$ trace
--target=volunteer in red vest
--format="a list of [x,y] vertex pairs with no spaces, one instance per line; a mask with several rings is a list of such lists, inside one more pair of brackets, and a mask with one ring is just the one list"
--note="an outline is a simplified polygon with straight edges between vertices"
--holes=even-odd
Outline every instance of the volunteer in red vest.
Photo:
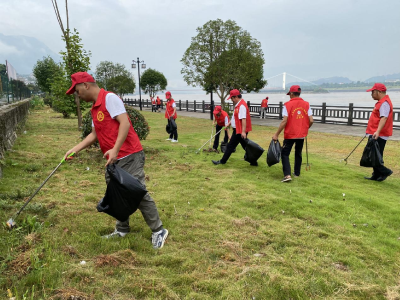
[[268,105],[268,101],[269,97],[266,97],[266,98],[262,100],[261,106],[261,110],[260,119],[265,118],[266,113],[267,111]]
[[293,146],[295,143],[295,157],[294,176],[296,177],[300,176],[302,160],[302,151],[305,137],[308,135],[308,131],[313,123],[312,111],[310,107],[309,103],[300,98],[301,90],[300,86],[296,85],[292,85],[287,95],[291,96],[289,101],[284,104],[282,113],[283,119],[277,131],[273,137],[273,140],[277,140],[280,133],[284,128],[284,138],[281,155],[284,177],[281,181],[284,182],[288,182],[292,180],[291,173],[291,168],[289,158],[290,153]]
[[214,116],[213,127],[216,123],[216,133],[215,137],[213,146],[213,150],[217,151],[219,144],[220,130],[222,130],[224,126],[225,127],[224,132],[224,142],[228,144],[229,136],[229,131],[228,127],[229,123],[229,118],[228,114],[224,111],[223,111],[221,106],[217,105],[219,106],[216,106],[213,112]]
[[152,113],[153,111],[156,112],[156,101],[153,96],[152,98],[151,96],[152,108]]
[[161,98],[160,100],[159,96],[157,96],[156,103],[157,107],[157,111],[160,112],[161,112]]
[[172,130],[168,139],[166,140],[169,140],[174,143],[178,143],[178,137],[177,128],[173,128],[172,123],[173,125],[173,123],[171,119],[176,120],[177,116],[176,109],[176,104],[169,91],[167,91],[165,95],[167,100],[165,116],[168,120],[168,124]]
[[[83,101],[94,103],[91,109],[92,121],[92,132],[82,141],[66,152],[65,157],[72,153],[77,153],[98,141],[102,152],[107,160],[106,165],[114,163],[135,177],[145,186],[145,175],[144,170],[145,156],[142,146],[129,118],[121,99],[116,95],[99,88],[92,76],[85,72],[79,72],[71,75],[72,83],[72,87],[65,93],[70,94],[76,93]],[[162,248],[168,235],[168,230],[163,228],[156,205],[151,196],[147,193],[142,199],[138,209],[140,210],[147,224],[152,231],[152,244],[155,249]],[[117,221],[115,231],[103,237],[107,238],[119,238],[124,237],[130,230],[129,219],[123,222]],[[106,182],[109,183],[110,179],[106,171]]]
[[[216,161],[212,160],[215,165],[225,164],[231,155],[235,150],[239,142],[245,150],[247,144],[246,144],[245,140],[247,137],[247,135],[252,129],[250,114],[248,107],[241,94],[239,90],[235,89],[230,91],[230,95],[227,100],[231,99],[234,105],[234,110],[233,115],[231,119],[231,124],[233,131],[231,138],[227,146],[227,148],[221,160]],[[257,162],[251,165],[258,166]]]
[[[383,159],[383,154],[386,143],[390,136],[392,136],[393,130],[393,106],[391,101],[388,95],[386,95],[386,85],[379,83],[375,83],[373,87],[366,92],[370,92],[373,99],[377,101],[368,122],[366,134],[377,140],[379,147],[380,152]],[[394,172],[383,165],[380,166],[373,168],[373,172],[371,177],[365,177],[365,179],[380,181],[383,181]]]

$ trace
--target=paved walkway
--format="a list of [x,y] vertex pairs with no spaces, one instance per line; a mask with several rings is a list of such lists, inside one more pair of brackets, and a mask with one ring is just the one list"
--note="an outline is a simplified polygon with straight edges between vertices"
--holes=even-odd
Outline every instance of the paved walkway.
[[[366,126],[349,126],[345,125],[325,124],[315,122],[309,131],[320,132],[345,135],[364,137],[365,133]],[[269,126],[278,128],[281,120],[275,119],[263,119],[252,117],[252,125]],[[178,115],[181,116],[189,117],[206,119],[210,119],[210,114],[207,112],[205,113],[181,111],[178,111]],[[400,140],[400,130],[393,130],[393,135],[389,140]],[[151,111],[151,108],[142,108],[146,111]],[[164,115],[164,110],[162,112]]]

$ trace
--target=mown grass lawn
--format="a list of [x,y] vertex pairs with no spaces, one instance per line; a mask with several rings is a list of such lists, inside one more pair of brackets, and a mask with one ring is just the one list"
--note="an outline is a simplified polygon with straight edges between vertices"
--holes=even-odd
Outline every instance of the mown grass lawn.
[[[0,274],[1,300],[13,296],[18,299],[328,299],[400,299],[400,189],[400,142],[389,141],[385,150],[385,162],[395,173],[384,182],[372,182],[362,179],[372,170],[358,167],[362,146],[351,157],[347,166],[342,161],[358,142],[360,138],[312,132],[308,138],[311,171],[303,167],[301,176],[290,183],[281,183],[282,173],[281,164],[268,168],[265,162],[266,154],[260,158],[258,167],[252,167],[243,160],[244,151],[239,146],[226,165],[213,166],[210,159],[220,159],[221,153],[195,152],[210,136],[211,120],[178,117],[179,143],[173,144],[166,140],[164,114],[143,112],[151,127],[150,135],[143,143],[146,156],[147,187],[157,204],[162,221],[170,233],[163,250],[153,250],[150,242],[151,232],[138,211],[131,218],[131,233],[122,239],[104,240],[101,235],[113,232],[114,219],[96,211],[96,204],[105,193],[104,170],[105,161],[97,148],[83,151],[71,162],[63,164],[16,220],[20,228],[8,232],[4,224],[21,206],[57,165],[67,150],[80,141],[76,119],[64,119],[49,109],[33,110],[14,147],[3,160],[3,177],[0,182],[0,220],[4,225],[0,229]],[[266,149],[276,128],[255,126],[249,137]]]

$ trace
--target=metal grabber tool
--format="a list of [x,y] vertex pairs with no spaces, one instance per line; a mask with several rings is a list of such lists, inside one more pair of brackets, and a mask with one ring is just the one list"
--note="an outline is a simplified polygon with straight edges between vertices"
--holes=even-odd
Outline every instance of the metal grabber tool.
[[[10,229],[14,228],[16,225],[16,224],[15,220],[22,211],[33,198],[39,191],[50,178],[57,170],[66,159],[66,158],[63,158],[56,168],[55,168],[45,180],[39,187],[30,197],[19,210],[19,211],[12,216],[6,223],[7,227]],[[75,153],[71,153],[67,158],[72,157]]]

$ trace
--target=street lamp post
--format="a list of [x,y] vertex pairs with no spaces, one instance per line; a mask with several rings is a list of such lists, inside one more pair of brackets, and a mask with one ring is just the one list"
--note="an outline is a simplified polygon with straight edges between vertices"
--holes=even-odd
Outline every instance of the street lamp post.
[[144,61],[140,61],[139,56],[135,62],[133,59],[132,64],[132,68],[136,68],[136,63],[138,67],[138,75],[139,93],[139,105],[141,111],[142,109],[141,93],[140,80],[140,63],[143,70],[144,69],[146,68],[146,63],[145,65]]

